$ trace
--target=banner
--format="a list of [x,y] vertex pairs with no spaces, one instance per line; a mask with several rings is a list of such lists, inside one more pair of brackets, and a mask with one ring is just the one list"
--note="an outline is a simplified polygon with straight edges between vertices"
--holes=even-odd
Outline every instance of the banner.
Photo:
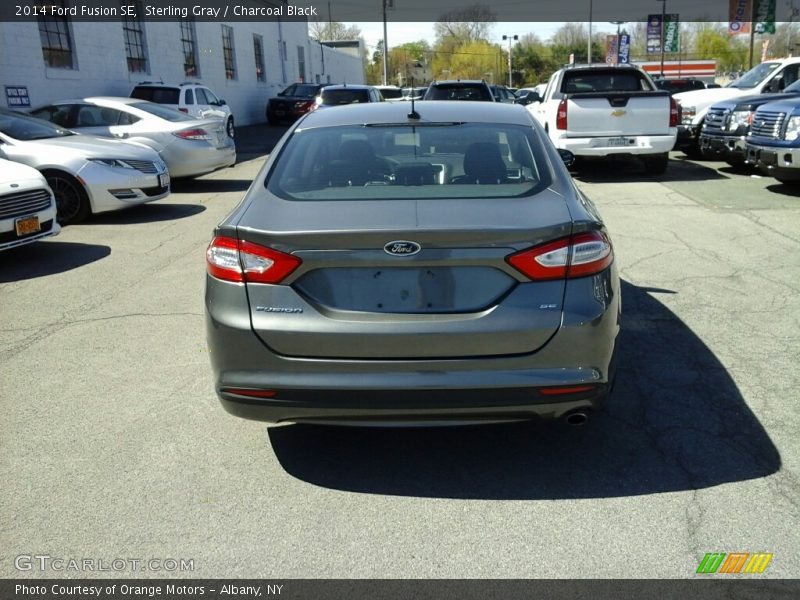
[[679,34],[679,14],[665,14],[664,51],[667,53],[676,53],[680,51]]
[[622,34],[620,38],[619,45],[619,64],[628,64],[630,55],[630,36],[627,34]]
[[661,44],[662,18],[660,14],[650,14],[647,19],[646,42],[646,52],[649,54],[661,52]]
[[755,32],[760,34],[767,33],[773,34],[776,32],[775,23],[776,0],[756,0],[755,23]]
[[618,59],[617,35],[607,35],[606,40],[606,64],[617,64]]
[[729,35],[749,34],[751,30],[751,25],[750,21],[751,17],[752,0],[730,0],[729,9],[729,24],[728,31]]

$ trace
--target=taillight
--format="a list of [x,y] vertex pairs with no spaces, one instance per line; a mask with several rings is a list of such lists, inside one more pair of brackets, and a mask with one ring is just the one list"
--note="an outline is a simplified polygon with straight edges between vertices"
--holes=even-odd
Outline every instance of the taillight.
[[679,107],[678,103],[673,99],[675,98],[670,97],[670,108],[669,127],[677,127],[680,121],[680,114]]
[[583,277],[601,272],[613,262],[613,248],[607,236],[601,232],[595,231],[564,238],[513,254],[506,258],[507,262],[532,280],[547,280]]
[[559,130],[567,130],[567,99],[562,99],[558,106],[556,120],[556,128]]
[[208,140],[212,139],[210,134],[204,129],[200,128],[192,128],[190,129],[186,129],[173,132],[174,136],[184,139],[195,140]]
[[206,252],[207,272],[211,275],[222,280],[235,282],[278,284],[296,269],[303,262],[295,256],[249,242],[226,237],[214,237]]

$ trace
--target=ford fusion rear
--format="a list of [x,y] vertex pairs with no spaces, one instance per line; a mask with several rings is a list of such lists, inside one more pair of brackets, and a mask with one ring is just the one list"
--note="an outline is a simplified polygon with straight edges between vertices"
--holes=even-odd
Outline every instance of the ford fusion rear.
[[263,421],[353,424],[458,423],[583,416],[601,403],[613,383],[615,342],[619,327],[619,285],[611,240],[593,204],[578,192],[551,142],[524,109],[510,105],[430,101],[416,105],[383,103],[310,113],[280,141],[241,204],[216,229],[207,251],[206,317],[208,339],[216,390],[224,408],[234,415]]

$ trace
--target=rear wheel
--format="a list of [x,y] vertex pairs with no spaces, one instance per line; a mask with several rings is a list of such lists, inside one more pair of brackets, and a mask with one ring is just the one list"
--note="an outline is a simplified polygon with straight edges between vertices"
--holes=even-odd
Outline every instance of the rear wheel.
[[75,178],[68,174],[60,171],[44,171],[43,173],[54,194],[57,208],[57,220],[62,224],[74,224],[84,220],[92,213],[88,197],[83,187]]
[[668,153],[660,153],[662,154],[648,155],[643,157],[644,167],[647,174],[655,175],[662,174],[666,171],[668,164],[669,156],[668,158]]
[[234,124],[234,120],[232,116],[228,118],[226,125],[226,130],[227,134],[230,138],[234,138],[235,134]]

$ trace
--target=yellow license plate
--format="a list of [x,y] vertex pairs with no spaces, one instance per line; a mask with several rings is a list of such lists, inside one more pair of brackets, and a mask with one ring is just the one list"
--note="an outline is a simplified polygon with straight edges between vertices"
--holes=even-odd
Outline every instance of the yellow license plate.
[[38,216],[31,216],[17,219],[15,222],[15,227],[17,236],[23,236],[38,232],[42,229],[41,228]]

